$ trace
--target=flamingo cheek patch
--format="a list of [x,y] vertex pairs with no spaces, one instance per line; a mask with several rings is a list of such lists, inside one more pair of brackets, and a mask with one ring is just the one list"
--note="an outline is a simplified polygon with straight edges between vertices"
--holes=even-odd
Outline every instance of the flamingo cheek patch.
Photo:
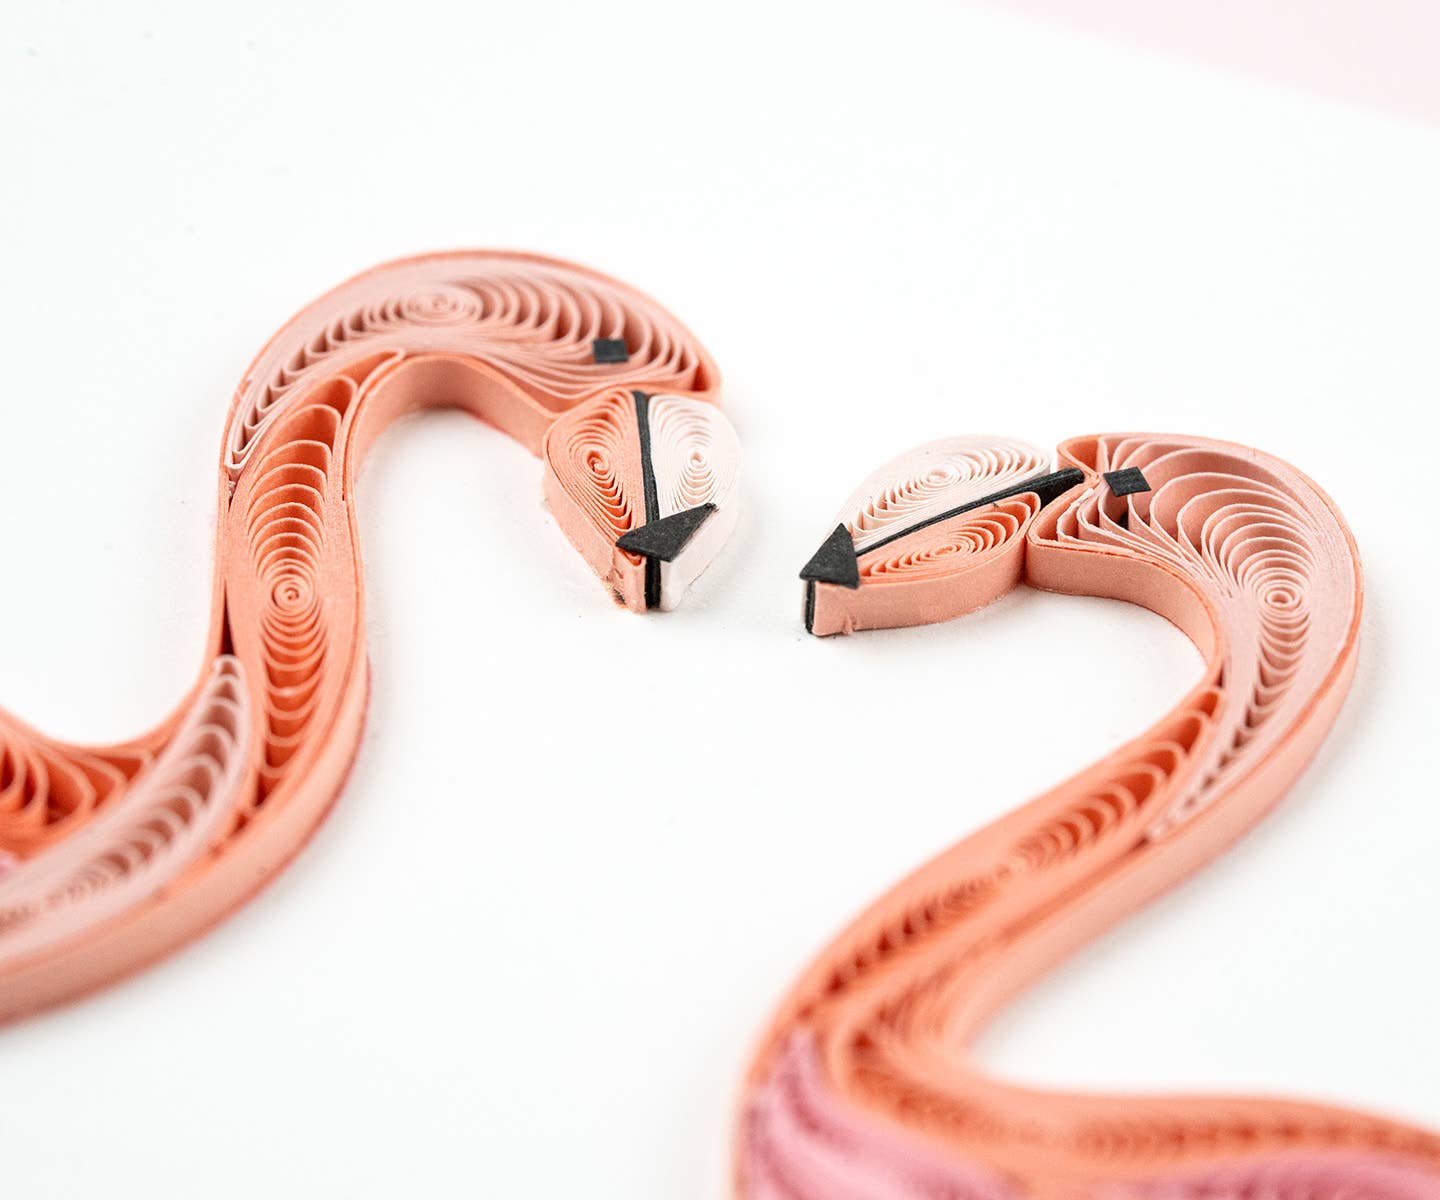
[[1024,535],[1040,508],[1082,481],[1084,475],[1074,467],[1051,471],[1052,455],[1022,443],[988,438],[957,438],[927,445],[891,461],[870,476],[842,506],[838,524],[802,570],[805,626],[817,636],[945,621],[986,605],[1015,586],[1022,576]]
[[693,397],[638,392],[609,394],[557,421],[545,440],[546,494],[555,517],[578,550],[609,585],[618,602],[633,610],[674,609],[691,583],[704,571],[732,534],[738,515],[739,443],[732,425],[714,404]]
[[544,492],[551,512],[575,548],[608,587],[618,603],[634,611],[645,611],[644,558],[617,548],[617,541],[645,521],[644,477],[632,396],[627,392],[613,390],[559,418],[547,433],[541,452],[545,463]]
[[655,517],[648,523],[663,526],[666,534],[661,552],[651,556],[659,565],[658,607],[667,610],[677,607],[686,590],[710,564],[734,531],[739,516],[738,487],[740,451],[737,435],[723,412],[713,405],[682,396],[656,395],[649,400],[649,448],[655,488]]

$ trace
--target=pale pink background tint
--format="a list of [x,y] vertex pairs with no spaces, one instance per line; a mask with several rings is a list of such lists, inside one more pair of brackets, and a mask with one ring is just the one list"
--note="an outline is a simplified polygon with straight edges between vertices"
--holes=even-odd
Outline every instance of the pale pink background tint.
[[1440,124],[1440,3],[1423,0],[1191,0],[991,0],[996,6],[1033,15],[1101,36],[1179,55],[1284,85],[1300,87],[1344,101],[1385,108]]

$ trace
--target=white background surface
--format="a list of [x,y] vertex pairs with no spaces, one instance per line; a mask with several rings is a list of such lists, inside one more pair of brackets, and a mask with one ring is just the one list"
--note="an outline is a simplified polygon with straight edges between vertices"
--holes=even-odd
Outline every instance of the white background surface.
[[[377,446],[360,488],[374,682],[370,728],[345,798],[313,843],[270,891],[196,947],[98,998],[0,1031],[0,1191],[8,1198],[186,1195],[722,1197],[734,1087],[768,1008],[843,919],[925,856],[1141,730],[1189,687],[1199,658],[1163,621],[1115,604],[1023,593],[952,626],[820,643],[802,635],[796,574],[852,485],[891,454],[948,433],[1005,431],[1048,444],[1077,433],[1136,427],[1220,435],[1280,453],[1322,481],[1351,520],[1368,564],[1369,610],[1357,688],[1322,756],[1280,812],[1226,859],[1080,956],[1004,1015],[977,1050],[996,1071],[1061,1086],[1263,1091],[1333,1098],[1440,1125],[1436,874],[1434,464],[1440,316],[1440,133],[1424,124],[1097,39],[992,8],[941,3],[819,8],[612,3],[556,12],[533,6],[21,3],[6,6],[0,48],[0,702],[47,731],[81,741],[127,737],[163,717],[196,673],[207,616],[215,469],[225,404],[248,358],[291,311],[347,274],[391,256],[467,244],[533,248],[587,262],[651,292],[693,328],[717,356],[746,453],[745,515],[731,545],[676,615],[642,619],[615,609],[541,505],[539,464],[494,431],[452,413],[401,426]],[[1041,712],[1029,701],[1037,679],[1067,680],[1065,705]]]

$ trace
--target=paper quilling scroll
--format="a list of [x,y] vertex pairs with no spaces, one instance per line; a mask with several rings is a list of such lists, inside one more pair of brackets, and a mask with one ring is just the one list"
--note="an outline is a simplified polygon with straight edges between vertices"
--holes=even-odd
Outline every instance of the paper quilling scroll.
[[[944,620],[982,606],[1021,582],[1053,591],[1124,599],[1164,615],[1194,641],[1208,665],[1190,694],[1141,737],[925,864],[846,929],[798,981],[764,1038],[745,1087],[736,1151],[737,1193],[749,1200],[1433,1200],[1440,1195],[1440,1136],[1385,1119],[1301,1102],[1228,1097],[1072,1095],[1015,1086],[977,1070],[965,1049],[986,1018],[1057,960],[1221,852],[1281,798],[1331,726],[1354,671],[1362,592],[1359,560],[1349,530],[1329,499],[1297,469],[1251,449],[1191,436],[1117,434],[1071,439],[1052,456],[1000,439],[960,439],[927,446],[880,469],[846,503],[831,534],[804,570],[806,625],[818,635]],[[964,780],[932,757],[929,768],[963,800]]]
[[636,611],[672,607],[734,527],[738,450],[734,432],[717,406],[717,369],[692,335],[654,302],[616,281],[562,262],[521,254],[465,252],[402,260],[359,275],[301,311],[259,352],[234,397],[223,443],[213,613],[202,677],[171,720],[132,743],[88,749],[51,740],[0,711],[0,1020],[91,990],[156,958],[208,928],[255,892],[287,862],[334,801],[357,747],[368,698],[361,579],[352,494],[359,463],[376,435],[396,418],[429,405],[463,407],[499,427],[544,459],[544,492],[557,522],[621,604]]

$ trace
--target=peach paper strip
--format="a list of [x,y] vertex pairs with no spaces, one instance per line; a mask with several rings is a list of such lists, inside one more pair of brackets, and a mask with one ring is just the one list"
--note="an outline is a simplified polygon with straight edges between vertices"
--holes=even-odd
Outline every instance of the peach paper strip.
[[368,695],[360,564],[352,498],[361,459],[376,435],[399,416],[430,406],[459,406],[507,431],[545,461],[545,495],[556,521],[620,603],[636,611],[672,606],[721,546],[735,520],[738,443],[717,402],[719,373],[695,337],[648,297],[590,270],[533,255],[477,251],[431,255],[383,265],[350,280],[302,310],[260,351],[236,393],[223,442],[213,615],[202,680],[170,720],[132,743],[97,750],[54,741],[0,711],[0,1021],[94,989],[170,951],[228,914],[281,869],[321,820],[344,781],[360,735]]
[[[1075,1095],[1013,1085],[980,1072],[965,1050],[994,1011],[1069,952],[1213,858],[1268,812],[1303,769],[1334,720],[1354,672],[1363,588],[1354,540],[1332,503],[1308,478],[1279,459],[1229,443],[1178,435],[1108,434],[1064,442],[1053,470],[1047,456],[1004,442],[966,446],[966,460],[980,467],[951,493],[931,465],[950,451],[923,450],[895,461],[865,483],[804,571],[807,624],[818,634],[945,620],[989,602],[1022,581],[1049,590],[1127,600],[1166,616],[1196,643],[1207,665],[1186,698],[1138,739],[926,863],[849,926],[799,980],[762,1042],[743,1101],[735,1162],[738,1195],[802,1200],[1003,1197],[1021,1200],[1432,1200],[1440,1196],[1440,1137],[1385,1118],[1300,1102],[1230,1097]],[[1076,682],[1064,703],[1104,704],[1104,686]],[[963,796],[963,755],[934,761]]]

